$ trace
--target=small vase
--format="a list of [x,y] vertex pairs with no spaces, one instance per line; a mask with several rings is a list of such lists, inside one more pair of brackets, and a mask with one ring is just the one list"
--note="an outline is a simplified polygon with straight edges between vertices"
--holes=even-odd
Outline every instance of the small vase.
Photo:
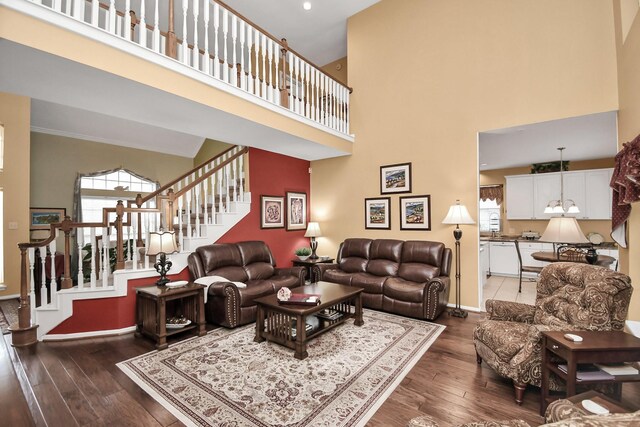
[[303,256],[297,255],[297,256],[300,261],[304,261],[308,259],[309,257],[309,255]]
[[593,265],[597,262],[598,258],[598,254],[594,248],[589,248],[585,256],[586,260],[589,264]]

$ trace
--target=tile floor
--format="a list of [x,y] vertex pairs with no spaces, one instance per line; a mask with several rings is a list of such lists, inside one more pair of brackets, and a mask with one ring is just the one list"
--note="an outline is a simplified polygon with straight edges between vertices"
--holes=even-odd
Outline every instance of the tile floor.
[[480,308],[485,311],[485,303],[487,299],[494,299],[517,302],[533,305],[535,303],[536,291],[536,281],[528,278],[523,278],[522,285],[522,292],[518,294],[518,277],[509,277],[492,275],[487,281],[483,288],[483,300]]

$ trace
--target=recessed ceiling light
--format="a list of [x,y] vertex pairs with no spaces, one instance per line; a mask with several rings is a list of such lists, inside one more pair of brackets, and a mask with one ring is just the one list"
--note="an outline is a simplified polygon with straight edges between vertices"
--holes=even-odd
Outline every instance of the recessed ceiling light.
[[311,10],[312,7],[311,2],[307,1],[306,0],[303,4],[303,9],[309,11],[307,10]]
[[489,164],[485,163],[481,163],[480,166],[486,166]]

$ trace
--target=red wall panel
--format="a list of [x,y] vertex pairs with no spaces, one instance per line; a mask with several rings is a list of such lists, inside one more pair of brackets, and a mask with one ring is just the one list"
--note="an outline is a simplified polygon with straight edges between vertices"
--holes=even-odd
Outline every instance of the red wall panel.
[[[251,196],[251,212],[218,241],[222,243],[250,240],[263,240],[270,247],[278,266],[289,267],[296,248],[309,245],[309,239],[304,237],[304,230],[286,232],[286,228],[278,229],[260,229],[260,195],[285,196],[287,191],[304,192],[308,194],[308,203],[310,203],[310,179],[308,171],[310,162],[261,150],[251,148],[249,154],[249,173]],[[128,281],[128,293],[126,297],[74,301],[72,317],[66,320],[51,331],[50,334],[64,334],[104,330],[121,329],[135,324],[135,287],[155,284],[156,278],[146,278]],[[173,280],[187,280],[189,276],[188,270],[185,269],[177,274],[168,276]],[[310,212],[308,205],[306,212]]]

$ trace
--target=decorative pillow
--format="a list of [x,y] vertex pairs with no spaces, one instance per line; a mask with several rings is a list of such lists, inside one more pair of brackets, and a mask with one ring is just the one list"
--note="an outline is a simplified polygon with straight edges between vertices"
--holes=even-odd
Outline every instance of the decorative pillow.
[[246,288],[246,284],[241,282],[237,282],[231,281],[221,276],[204,276],[197,279],[193,282],[195,283],[207,286],[207,287],[214,283],[219,282],[229,282],[234,284],[238,288]]

